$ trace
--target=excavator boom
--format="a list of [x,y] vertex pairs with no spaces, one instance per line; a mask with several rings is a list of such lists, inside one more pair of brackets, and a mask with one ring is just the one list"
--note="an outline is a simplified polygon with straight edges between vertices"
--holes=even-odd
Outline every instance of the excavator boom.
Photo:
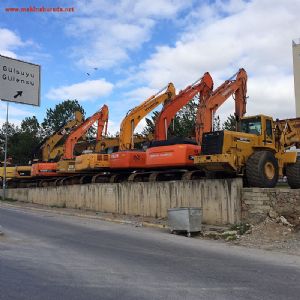
[[234,95],[235,103],[235,114],[237,118],[241,118],[246,112],[246,104],[247,82],[247,74],[245,70],[241,68],[239,71],[226,81],[212,93],[210,97],[204,101],[200,101],[199,108],[197,113],[196,128],[196,141],[201,145],[202,137],[204,132],[210,132],[212,128],[213,121],[213,117],[216,111],[230,96]]
[[82,124],[83,120],[83,115],[80,111],[76,111],[75,114],[75,118],[69,121],[56,132],[44,141],[41,147],[40,147],[42,154],[41,160],[45,162],[50,160],[54,160],[58,158],[58,156],[62,154],[62,147],[57,147],[57,145],[70,131],[71,130]]
[[183,90],[170,101],[165,104],[156,121],[155,128],[155,140],[167,140],[167,131],[172,119],[174,119],[177,112],[190,101],[198,94],[200,94],[199,99],[200,102],[206,101],[210,95],[212,91],[213,87],[213,81],[209,73],[207,71],[202,77],[191,85],[187,87]]
[[[129,111],[126,116],[123,120],[120,127],[119,150],[128,150],[134,148],[133,136],[134,130],[140,121],[149,113],[159,105],[166,102],[171,100],[175,95],[175,88],[173,84],[169,83],[167,87],[145,100],[143,103]],[[161,92],[166,89],[164,93]]]
[[102,138],[103,128],[105,132],[105,135],[107,131],[108,113],[108,108],[106,105],[102,105],[104,106],[92,116],[86,120],[79,126],[69,134],[64,145],[64,150],[63,159],[73,159],[74,157],[74,153],[73,155],[75,145],[80,138],[87,132],[96,121],[98,122],[97,131],[97,141],[101,139]]

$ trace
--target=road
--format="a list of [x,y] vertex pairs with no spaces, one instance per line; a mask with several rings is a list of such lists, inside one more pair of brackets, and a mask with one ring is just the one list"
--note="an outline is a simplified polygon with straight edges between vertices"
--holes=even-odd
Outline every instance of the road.
[[0,238],[0,299],[123,299],[243,299],[299,299],[300,291],[300,257],[248,249],[241,247],[231,246],[221,242],[204,240],[173,235],[161,230],[136,227],[126,224],[119,224],[77,217],[10,207],[2,204],[0,208],[0,224],[5,235]]

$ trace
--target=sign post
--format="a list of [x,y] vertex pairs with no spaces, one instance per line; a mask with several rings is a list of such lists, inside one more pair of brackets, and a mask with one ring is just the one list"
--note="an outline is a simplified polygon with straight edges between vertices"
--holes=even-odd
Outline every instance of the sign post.
[[8,131],[8,113],[9,103],[7,102],[6,114],[6,118],[5,135],[5,143],[4,160],[4,166],[3,183],[3,200],[7,199],[6,198],[6,176],[7,158],[7,149]]
[[4,161],[4,170],[2,186],[3,190],[3,200],[5,200],[7,175],[6,173],[7,165],[7,150],[8,128],[8,111],[9,103],[7,102],[12,102],[38,106],[40,105],[40,71],[41,67],[38,65],[7,57],[0,55],[0,99],[3,101],[7,101],[6,118],[6,131],[5,138]]

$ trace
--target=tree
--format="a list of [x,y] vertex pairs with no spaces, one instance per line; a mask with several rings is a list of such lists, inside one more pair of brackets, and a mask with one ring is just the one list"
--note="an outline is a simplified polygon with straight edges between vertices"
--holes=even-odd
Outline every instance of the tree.
[[235,115],[230,114],[229,116],[223,124],[223,130],[227,130],[236,131],[236,127],[237,123]]
[[[77,100],[67,100],[55,106],[55,109],[48,109],[44,121],[41,126],[35,116],[31,117],[26,117],[21,123],[20,127],[14,125],[9,123],[8,126],[8,157],[11,157],[14,164],[26,164],[32,159],[33,155],[40,146],[42,140],[61,128],[68,121],[73,118],[76,110],[81,111],[84,115],[84,110],[79,104]],[[4,154],[5,136],[6,126],[4,123],[0,131],[0,158],[2,162],[4,159]]]
[[213,130],[216,131],[220,131],[221,129],[220,118],[219,116],[215,116],[213,122]]
[[[10,123],[8,123],[8,126],[6,126],[6,123],[4,123],[1,128],[0,131],[0,160],[3,161],[4,159],[5,145],[6,127],[7,127],[7,133],[8,147],[9,149],[10,141],[11,137],[15,134],[18,129],[14,124]],[[9,156],[9,151],[8,154]]]
[[[41,128],[39,123],[35,116],[31,117],[28,117],[23,120],[20,127],[14,125],[9,123],[8,126],[8,131],[7,158],[11,157],[14,164],[27,164],[32,157],[34,150],[40,143],[42,139],[41,132]],[[1,152],[0,157],[2,162],[4,159],[5,135],[6,126],[4,123],[0,131],[0,148]]]
[[28,131],[23,131],[19,130],[10,138],[9,143],[9,150],[8,152],[14,163],[19,165],[28,164],[28,163],[31,159],[33,155],[33,152],[35,148],[40,142],[40,138],[39,138]]
[[159,111],[155,111],[151,114],[153,115],[149,118],[145,118],[146,124],[142,132],[142,134],[146,136],[150,134],[153,134],[155,130],[155,123],[157,118],[159,114]]
[[169,134],[173,136],[186,137],[193,137],[195,136],[195,132],[196,116],[198,108],[198,98],[196,98],[192,101],[191,101],[179,111],[174,119],[174,127],[172,123],[170,127],[169,128]]
[[34,116],[32,117],[26,117],[21,123],[21,130],[22,132],[26,132],[30,133],[35,136],[40,137],[41,137],[42,133],[42,129],[36,117]]
[[42,124],[42,127],[44,131],[43,135],[46,136],[44,137],[49,136],[60,129],[60,128],[66,124],[66,122],[73,118],[74,116],[75,111],[80,111],[84,115],[85,113],[83,107],[79,104],[77,100],[66,100],[61,103],[56,105],[54,109],[51,108],[46,110],[46,116]]
[[[171,123],[168,129],[168,136],[189,137],[195,135],[195,128],[196,114],[198,106],[198,99],[193,99],[195,100],[191,101],[178,112],[174,119]],[[150,118],[146,118],[146,125],[141,134],[147,135],[150,133],[154,133],[155,127],[155,122],[160,112],[155,111]]]

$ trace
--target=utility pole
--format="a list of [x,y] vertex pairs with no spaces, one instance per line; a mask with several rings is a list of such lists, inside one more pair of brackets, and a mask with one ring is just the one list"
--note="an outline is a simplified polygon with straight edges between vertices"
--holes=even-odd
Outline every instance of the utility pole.
[[4,160],[4,166],[3,183],[2,181],[3,185],[2,188],[3,192],[2,197],[4,201],[6,198],[6,180],[7,162],[7,149],[8,131],[8,116],[9,104],[10,103],[6,102],[7,106],[6,111],[6,117],[5,134],[5,143]]

